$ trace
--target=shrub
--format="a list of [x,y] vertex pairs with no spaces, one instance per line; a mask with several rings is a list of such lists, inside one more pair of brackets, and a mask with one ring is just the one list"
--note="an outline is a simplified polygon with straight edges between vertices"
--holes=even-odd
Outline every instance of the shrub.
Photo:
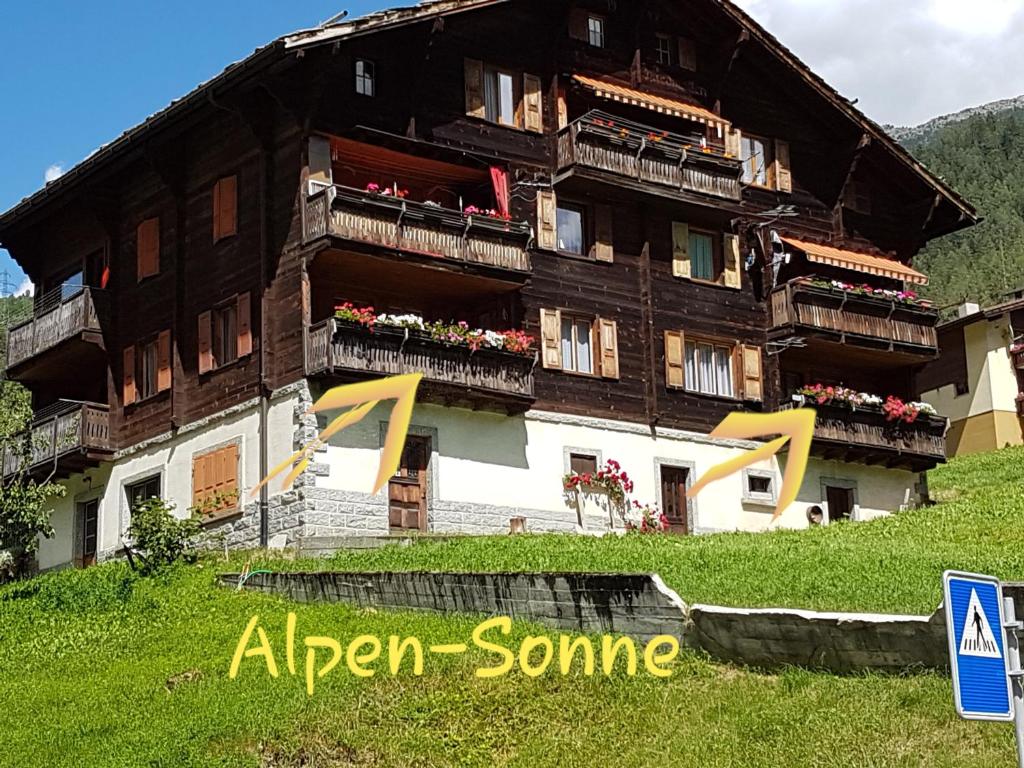
[[199,521],[193,518],[179,519],[173,514],[174,506],[159,498],[154,498],[143,502],[134,507],[128,534],[142,554],[142,573],[150,574],[179,561],[195,561],[195,540],[201,529]]

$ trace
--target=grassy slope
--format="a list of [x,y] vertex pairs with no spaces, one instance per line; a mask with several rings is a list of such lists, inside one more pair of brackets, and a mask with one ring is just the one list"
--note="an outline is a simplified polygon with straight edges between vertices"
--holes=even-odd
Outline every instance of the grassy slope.
[[[418,635],[425,643],[467,640],[473,620],[361,612],[340,606],[292,606],[278,599],[217,589],[211,567],[182,569],[157,580],[137,580],[119,563],[79,572],[66,572],[0,591],[0,766],[275,766],[596,765],[613,756],[617,766],[846,766],[1013,766],[1012,735],[1009,726],[958,722],[952,711],[950,685],[942,675],[838,678],[795,670],[776,676],[737,671],[686,655],[670,681],[546,676],[478,682],[472,675],[473,665],[493,663],[489,657],[428,661],[426,676],[357,680],[337,671],[307,700],[302,681],[286,675],[272,682],[259,662],[246,662],[239,680],[227,679],[230,656],[249,616],[259,613],[282,660],[284,616],[292,608],[299,614],[299,635],[322,634],[346,641],[360,633]],[[1020,451],[960,462],[937,480],[945,496],[958,496],[938,510],[884,524],[757,539],[730,536],[693,543],[677,560],[671,578],[688,596],[732,602],[778,601],[839,607],[920,608],[936,602],[932,570],[951,565],[977,565],[1006,577],[1020,577]],[[565,552],[554,552],[555,539],[524,540],[531,567],[563,567],[577,560],[598,568],[595,551],[561,539]],[[491,553],[495,567],[514,554],[492,543],[482,548],[418,548],[390,555],[432,559],[420,565],[471,564]],[[611,567],[638,567],[631,558],[664,559],[668,550],[646,540],[632,549],[611,541]],[[811,561],[851,570],[812,585],[785,572]],[[875,571],[903,572],[893,606]],[[989,542],[960,517],[973,518],[997,541]],[[748,565],[758,540],[772,554]],[[196,678],[167,689],[168,680],[194,670]],[[994,487],[1001,478],[1014,485],[1001,491]],[[728,556],[714,558],[715,541]]]
[[[734,534],[684,539],[673,537],[628,537],[613,539],[554,536],[495,537],[421,543],[411,547],[338,554],[329,567],[344,570],[565,570],[658,572],[686,601],[753,607],[777,605],[818,609],[931,613],[941,601],[941,572],[951,568],[992,573],[1006,580],[1024,580],[1024,449],[1008,449],[997,453],[960,459],[931,474],[932,493],[942,504],[867,524],[848,524],[801,532],[781,531],[769,534]],[[322,562],[317,561],[277,567],[323,568]]]

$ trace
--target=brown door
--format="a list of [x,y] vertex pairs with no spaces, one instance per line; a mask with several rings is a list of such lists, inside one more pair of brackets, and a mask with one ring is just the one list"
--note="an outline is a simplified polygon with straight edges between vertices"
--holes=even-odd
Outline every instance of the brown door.
[[663,511],[668,519],[671,532],[681,534],[690,534],[688,507],[686,493],[689,470],[683,468],[664,466],[661,469],[662,496]]
[[427,469],[430,452],[430,438],[409,436],[404,448],[399,469],[389,484],[389,519],[392,532],[427,531]]
[[827,486],[826,491],[829,519],[832,522],[843,520],[851,520],[854,508],[854,497],[852,489],[840,488]]
[[87,567],[96,564],[98,536],[98,518],[99,500],[92,500],[82,505],[83,522],[82,531],[82,567]]

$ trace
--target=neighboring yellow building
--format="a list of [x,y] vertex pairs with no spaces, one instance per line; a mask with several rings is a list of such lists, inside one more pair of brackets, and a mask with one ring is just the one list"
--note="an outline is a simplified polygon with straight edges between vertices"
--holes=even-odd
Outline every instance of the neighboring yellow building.
[[919,376],[918,386],[923,398],[952,420],[947,442],[950,456],[987,451],[1024,444],[1024,433],[1020,399],[1024,386],[1024,292],[1016,294],[1013,300],[984,310],[976,304],[965,304],[958,309],[958,317],[939,326],[940,358],[926,367]]

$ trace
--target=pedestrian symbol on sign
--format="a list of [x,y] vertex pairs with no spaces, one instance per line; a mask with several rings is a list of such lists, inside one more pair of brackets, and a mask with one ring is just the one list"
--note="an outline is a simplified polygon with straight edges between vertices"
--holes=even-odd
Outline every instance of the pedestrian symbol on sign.
[[991,624],[983,608],[976,590],[972,590],[965,619],[959,651],[960,655],[965,656],[1000,659],[1002,655],[993,632]]

